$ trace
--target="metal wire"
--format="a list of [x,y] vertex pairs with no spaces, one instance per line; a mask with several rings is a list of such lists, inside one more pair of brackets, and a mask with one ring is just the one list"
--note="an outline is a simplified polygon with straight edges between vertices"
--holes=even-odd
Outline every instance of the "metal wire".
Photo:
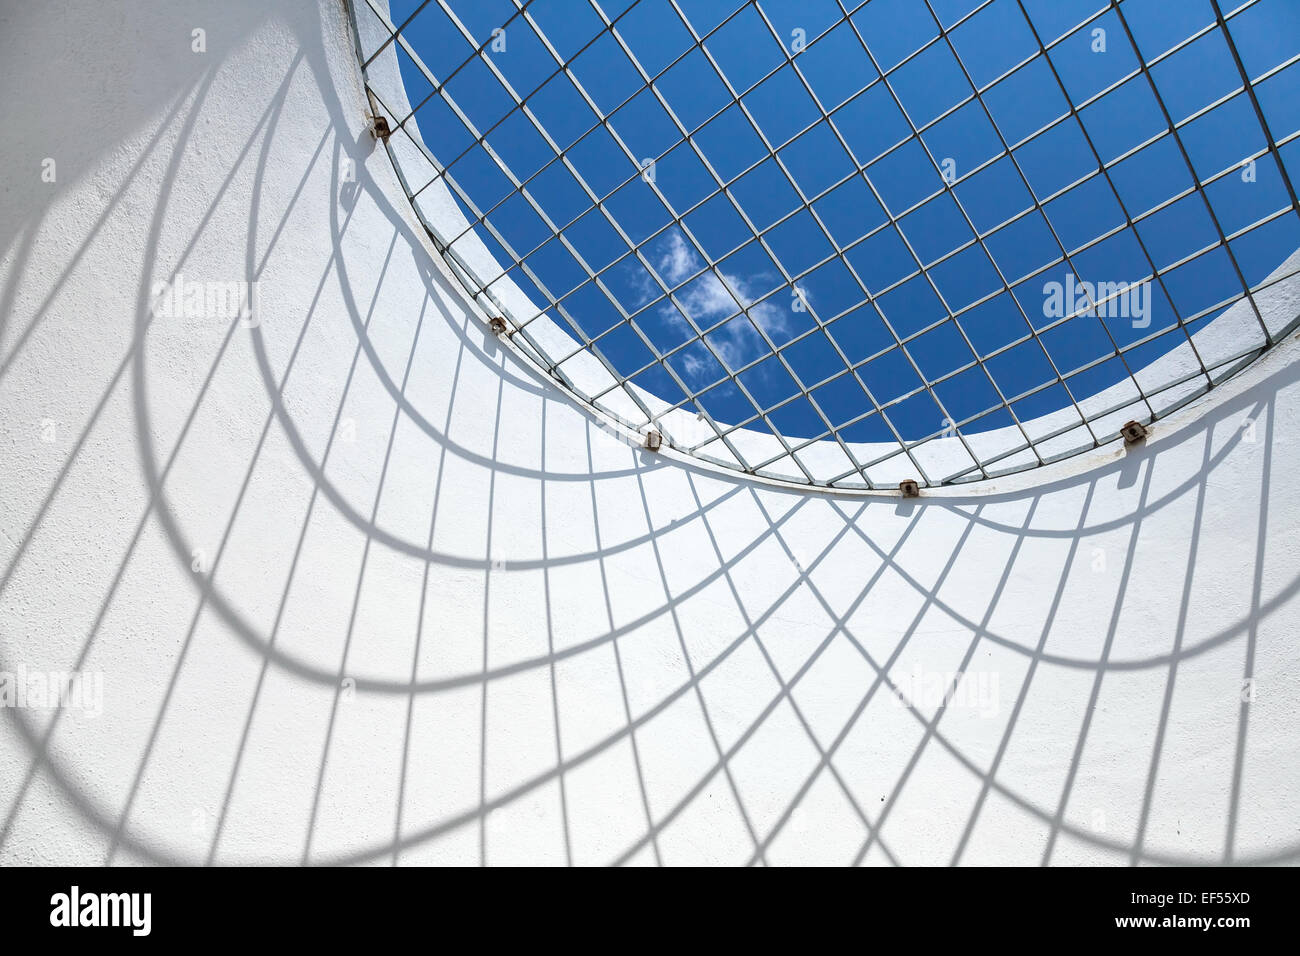
[[[1281,336],[1270,331],[1256,301],[1257,294],[1290,276],[1250,286],[1231,243],[1283,217],[1300,217],[1300,204],[1280,152],[1300,131],[1275,136],[1256,95],[1256,87],[1300,61],[1300,52],[1251,80],[1228,24],[1262,0],[1248,0],[1226,13],[1212,0],[1215,19],[1148,60],[1144,58],[1119,0],[1111,0],[1053,39],[1045,41],[1021,0],[1014,0],[1037,49],[981,87],[977,85],[951,34],[999,0],[986,0],[945,28],[929,0],[922,1],[937,34],[885,69],[853,17],[873,0],[849,6],[835,0],[840,17],[792,54],[759,0],[741,2],[710,30],[700,33],[675,0],[665,0],[691,42],[653,76],[640,62],[620,27],[639,0],[611,19],[595,0],[586,0],[601,26],[567,62],[521,0],[502,26],[531,30],[555,66],[526,92],[517,92],[493,59],[490,38],[478,41],[445,0],[424,0],[397,26],[376,0],[364,0],[386,37],[368,56],[357,46],[370,95],[429,168],[405,169],[390,141],[388,148],[412,205],[453,270],[476,298],[502,310],[494,285],[526,277],[535,312],[508,316],[512,338],[533,360],[590,406],[622,417],[628,405],[611,401],[615,393],[631,402],[642,418],[623,422],[632,428],[659,427],[672,446],[728,467],[802,484],[878,488],[868,471],[903,455],[924,485],[973,480],[1044,464],[1118,438],[1094,427],[1124,408],[1148,422],[1190,401],[1258,357]],[[1172,312],[1174,323],[1122,345],[1106,322],[1104,307],[1123,292],[1095,299],[1083,283],[1087,306],[1048,321],[1033,321],[1016,291],[1062,266],[1078,281],[1077,257],[1125,232],[1135,239],[1149,272],[1126,286],[1154,283]],[[688,149],[714,184],[708,194],[680,210],[664,194],[610,120],[647,90],[674,126],[677,138],[650,161],[659,162],[680,148]],[[1241,86],[1176,121],[1150,71],[1192,44],[1215,34],[1228,46]],[[1072,99],[1051,54],[1059,45],[1113,12],[1137,66],[1078,103]],[[1183,129],[1239,97],[1247,97],[1266,146],[1209,176],[1199,177],[1182,138]],[[1080,113],[1129,82],[1146,83],[1166,128],[1110,160],[1104,160]],[[1042,60],[1069,108],[1027,136],[1010,143],[984,99],[988,91]],[[1265,156],[1273,157],[1290,202],[1231,234],[1225,232],[1206,188]],[[800,55],[845,23],[876,76],[829,111],[800,66]],[[1114,169],[1170,136],[1193,185],[1134,215],[1112,180]],[[927,122],[916,123],[890,79],[939,44],[955,62],[970,91]],[[1094,169],[1048,195],[1038,195],[1018,158],[1018,150],[1066,123],[1081,131]],[[923,135],[967,106],[978,108],[996,136],[1000,151],[959,176],[946,175]],[[1160,268],[1137,226],[1197,193],[1216,234],[1214,242]],[[780,62],[740,90],[719,63],[709,42],[751,8],[783,55]],[[840,126],[837,111],[879,85],[906,122],[908,134],[866,162],[857,160]],[[817,118],[780,143],[771,141],[744,98],[787,67],[817,110]],[[1123,222],[1069,249],[1046,211],[1051,203],[1099,178],[1123,215]],[[981,233],[956,188],[1007,158],[1031,203],[1002,222]],[[702,56],[728,96],[726,102],[693,128],[682,122],[657,83],[694,52]],[[1227,257],[1241,290],[1194,315],[1181,315],[1165,276],[1220,249]],[[569,64],[606,36],[616,43],[642,84],[609,111],[602,111]],[[823,123],[851,163],[842,175],[815,195],[807,196],[780,153]],[[875,166],[915,141],[936,175],[937,188],[902,210],[892,210],[871,176]],[[1207,365],[1192,333],[1192,325],[1244,299],[1257,320],[1263,340]],[[762,146],[762,155],[727,180],[720,175],[696,135],[734,107]],[[850,243],[838,243],[816,209],[819,202],[854,180],[865,185],[887,219]],[[933,261],[925,262],[901,225],[908,216],[945,197],[957,210],[971,236]],[[1030,218],[1047,226],[1056,255],[1026,275],[1009,277],[988,242],[1001,231]],[[439,80],[406,32],[432,2],[473,52]],[[558,144],[533,111],[533,97],[562,75],[596,120],[566,145]],[[448,83],[475,62],[484,66],[510,99],[510,110],[481,132],[449,92]],[[733,190],[742,179],[771,160],[799,204],[761,229]],[[932,271],[972,248],[982,251],[997,276],[998,288],[954,309]],[[400,117],[371,82],[376,59],[395,45],[432,88]],[[916,267],[873,293],[846,255],[876,237],[897,237]],[[570,155],[595,130],[603,130],[629,163],[627,175],[603,195],[593,189]],[[1025,323],[1025,334],[982,355],[962,323],[963,316],[1004,296]],[[524,117],[553,156],[522,179],[491,146],[491,135],[515,115]],[[468,132],[471,143],[442,164],[413,130],[412,119],[436,96]],[[1064,370],[1043,336],[1088,315],[1097,319],[1110,351]],[[768,240],[773,231],[805,213],[832,251],[808,267],[790,271]],[[1135,351],[1177,333],[1197,370],[1143,387],[1129,358]],[[607,202],[639,178],[668,213],[668,220],[635,242]],[[919,277],[943,307],[944,316],[903,335],[880,301]],[[686,219],[709,204],[726,200],[749,235],[722,255],[711,256]],[[751,247],[761,249],[780,272],[780,285],[753,298],[739,294],[722,266],[730,256]],[[946,324],[955,329],[971,358],[940,376],[927,377],[908,346]],[[892,341],[855,363],[835,337],[834,322],[866,306],[878,317]],[[823,318],[798,283],[838,260],[862,297]],[[1052,372],[1051,377],[1009,396],[988,363],[1032,341]],[[511,184],[508,194],[481,211],[457,180],[454,169],[480,149]],[[598,268],[591,267],[565,231],[592,213],[600,216],[627,248]],[[587,205],[566,223],[555,222],[534,193],[546,171],[566,170],[585,195]],[[937,388],[975,369],[982,373],[998,402],[956,421]],[[1077,389],[1081,376],[1117,359],[1136,396],[1099,408]],[[515,198],[523,200],[550,235],[520,254],[493,220]],[[556,240],[587,276],[576,287],[554,294],[529,257]],[[1016,406],[1059,386],[1073,415],[1044,434],[1032,436]],[[896,352],[922,384],[880,401],[863,373],[868,365]],[[442,183],[466,213],[466,226],[451,236],[429,220],[416,202],[433,183]],[[781,295],[799,300],[811,326],[777,344],[758,315]],[[826,369],[818,381],[804,382],[787,356],[792,347],[820,334],[843,367]],[[926,392],[944,419],[931,433],[905,438],[890,412]],[[861,413],[835,424],[813,392],[848,377],[867,399]],[[629,311],[607,284],[613,270],[637,262],[654,285],[648,299]],[[774,359],[794,387],[773,405],[760,403],[741,376]],[[763,348],[754,358],[731,362],[712,337],[743,315]],[[970,463],[946,474],[930,475],[915,451],[938,437],[957,441]],[[672,237],[684,239],[690,274],[664,277],[649,259],[651,244]],[[824,430],[809,438],[791,439],[771,416],[803,399]],[[707,325],[684,301],[693,285],[702,281],[729,297],[725,316]],[[685,340],[662,350],[642,326],[669,305],[690,332]],[[619,319],[603,332],[587,334],[577,296],[597,289]],[[563,366],[585,354],[598,360],[612,382],[591,395],[578,388]],[[709,414],[709,392],[731,387],[754,412],[725,426]],[[852,466],[837,474],[814,474],[798,453],[829,441]],[[701,346],[723,374],[709,381],[688,383],[673,363]],[[563,320],[574,347],[553,355],[528,328],[546,316]],[[981,457],[970,439],[1004,418],[1020,438]],[[651,410],[634,380],[661,370],[683,397],[653,396],[667,407]],[[620,330],[631,332],[652,358],[633,369],[610,343]],[[463,251],[488,240],[499,249],[497,273],[480,276]],[[669,413],[686,411],[708,426],[709,438],[693,441],[675,436]],[[777,454],[749,458],[736,440],[757,429],[776,438]],[[848,429],[878,420],[894,441],[866,445],[844,439]],[[1048,452],[1050,441],[1087,433],[1065,452]],[[1158,410],[1152,401],[1167,392],[1175,397]]]

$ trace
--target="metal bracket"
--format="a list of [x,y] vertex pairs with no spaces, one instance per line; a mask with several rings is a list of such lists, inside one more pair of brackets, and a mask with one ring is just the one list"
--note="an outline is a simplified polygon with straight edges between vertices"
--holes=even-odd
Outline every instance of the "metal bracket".
[[1143,441],[1148,436],[1149,432],[1146,426],[1136,421],[1128,421],[1121,429],[1121,434],[1126,445],[1132,445]]

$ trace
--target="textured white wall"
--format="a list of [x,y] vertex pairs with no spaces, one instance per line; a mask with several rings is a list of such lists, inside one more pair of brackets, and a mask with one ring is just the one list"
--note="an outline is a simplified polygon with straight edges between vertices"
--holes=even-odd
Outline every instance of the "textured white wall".
[[[104,676],[102,711],[5,707],[0,715],[0,862],[890,863],[1293,862],[1300,854],[1300,665],[1295,476],[1300,469],[1300,368],[1290,341],[1209,397],[1158,424],[1145,448],[1105,450],[989,485],[933,492],[919,501],[799,493],[630,448],[490,337],[427,247],[385,155],[365,130],[365,104],[344,10],[337,1],[136,4],[85,1],[0,8],[4,180],[0,206],[0,674],[77,670]],[[150,315],[151,287],[178,274],[193,282],[258,281],[259,323]],[[940,674],[968,674],[947,708],[927,693]],[[207,52],[191,52],[193,28],[206,28]],[[56,182],[41,181],[43,159],[56,160]]]

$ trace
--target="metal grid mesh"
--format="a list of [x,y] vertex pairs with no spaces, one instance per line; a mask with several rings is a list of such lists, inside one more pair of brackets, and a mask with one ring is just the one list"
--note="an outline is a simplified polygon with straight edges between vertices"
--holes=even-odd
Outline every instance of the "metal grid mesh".
[[[834,0],[834,14],[791,46],[762,2],[748,0],[706,25],[673,0],[655,4],[656,32],[682,37],[652,73],[636,53],[637,1],[612,17],[590,0],[599,27],[581,41],[550,39],[528,1],[511,0],[513,10],[492,32],[470,30],[446,0],[425,0],[396,25],[382,2],[355,0],[354,16],[373,16],[387,39],[373,50],[358,46],[372,101],[395,129],[387,146],[425,227],[460,279],[490,312],[506,312],[513,342],[582,400],[639,430],[654,425],[674,447],[728,467],[805,484],[865,488],[896,484],[900,467],[927,485],[973,480],[1044,464],[1115,439],[1115,415],[1151,421],[1196,397],[1244,366],[1291,330],[1267,324],[1256,298],[1289,275],[1251,283],[1240,258],[1250,236],[1296,223],[1300,207],[1282,152],[1300,133],[1272,129],[1256,91],[1300,62],[1299,51],[1250,76],[1229,27],[1262,1],[1249,0],[1226,13],[1212,1],[1213,18],[1152,53],[1142,50],[1126,12],[1136,0],[1111,1],[1049,38],[1019,0],[985,0],[945,25],[931,0],[919,0],[931,35],[891,64],[875,52],[861,15],[879,0],[850,5]],[[1196,44],[1225,44],[1239,80],[1235,88],[1173,114],[1154,72]],[[1189,126],[1247,106],[1259,142],[1213,172],[1197,168],[1184,140]],[[1269,160],[1277,167],[1280,201],[1247,224],[1225,227],[1215,185]],[[1145,89],[1159,113],[1161,128],[1119,151],[1099,148],[1087,111],[1104,109]],[[1012,138],[987,101],[1021,81],[1054,85],[1064,106],[1033,129]],[[1117,47],[1120,69],[1082,92],[1061,73],[1055,51],[1100,27]],[[962,29],[995,9],[1018,14],[1029,46],[1009,44],[996,75],[962,48]],[[1186,184],[1145,208],[1131,208],[1117,179],[1126,166],[1170,148]],[[661,88],[688,58],[710,69],[725,97],[696,123],[686,124]],[[957,173],[932,147],[935,130],[982,116],[997,142],[994,151]],[[1072,134],[1089,169],[1046,190],[1024,166],[1027,151]],[[439,16],[473,51],[438,77],[410,37],[420,17]],[[933,70],[937,63],[961,78],[962,90],[920,118],[897,90],[910,68]],[[1209,241],[1173,256],[1151,251],[1161,216],[1196,203],[1210,225]],[[592,95],[572,64],[601,45],[615,45],[634,78],[630,91]],[[1144,274],[1127,277],[1124,290],[1084,284],[1090,252],[1122,240],[1138,250]],[[1226,354],[1203,356],[1194,332],[1243,298],[1257,327]],[[876,96],[906,123],[897,139],[864,158],[851,105]],[[813,110],[779,139],[759,112],[756,92],[776,81],[794,85]],[[650,96],[672,133],[656,154],[640,158],[620,133],[621,119]],[[846,75],[854,57],[869,81],[834,100],[802,68],[821,44],[833,44]],[[493,43],[523,35],[552,61],[521,93],[496,60]],[[1137,333],[1105,317],[1126,291],[1145,283],[1158,292],[1169,318]],[[1021,186],[1025,205],[991,223],[975,206],[982,179],[996,173]],[[873,199],[884,219],[853,237],[826,220],[849,188]],[[509,98],[503,113],[481,129],[458,99],[474,86],[456,80],[473,72]],[[1112,203],[1119,216],[1082,235],[1063,236],[1052,211],[1060,204]],[[538,113],[557,83],[590,110],[590,120],[554,136]],[[1187,271],[1214,267],[1232,278],[1231,291],[1189,309],[1175,285]],[[1014,311],[1024,330],[991,349],[974,339],[966,325],[993,305]],[[546,162],[515,160],[494,147],[494,132],[522,122],[546,145]],[[664,190],[650,170],[680,159],[703,171],[707,188],[685,200]],[[1045,279],[1061,275],[1083,289],[1084,305],[1046,320],[1040,314]],[[451,236],[420,205],[433,184],[446,185],[467,221]],[[746,49],[741,70],[728,52],[728,31],[743,18],[771,35],[765,58]],[[757,216],[747,180],[761,174],[796,198],[775,218]],[[1105,352],[1076,356],[1051,340],[1085,319],[1104,332]],[[811,191],[789,157],[808,143],[839,158]],[[509,207],[528,211],[541,225],[532,247],[516,248],[497,226]],[[885,281],[861,274],[879,242],[905,250],[908,270]],[[941,329],[964,359],[936,374],[913,354]],[[969,255],[990,278],[989,287],[957,297],[944,271]],[[889,336],[866,354],[839,341],[863,309]],[[925,187],[903,200],[886,187],[890,162],[925,166]],[[917,250],[927,217],[953,216],[960,229],[948,248]],[[1041,382],[1008,393],[1003,368],[1029,354],[1048,370]],[[847,278],[855,294],[831,305],[807,291],[824,268]],[[704,209],[721,209],[741,226],[734,244],[698,234]],[[795,221],[821,235],[820,255],[791,256],[780,232]],[[385,89],[376,67],[394,54],[428,89]],[[748,255],[779,275],[760,292],[737,278],[729,263]],[[1191,369],[1157,378],[1142,373],[1152,358],[1177,347],[1194,359]],[[507,185],[480,208],[460,181],[487,168]],[[558,216],[546,190],[562,169],[582,193],[578,204]],[[617,156],[601,183],[578,154],[597,138]],[[1023,258],[1006,252],[1032,232],[1048,250],[1025,272],[1008,271]],[[640,265],[646,295],[631,304],[616,288],[615,272]],[[567,370],[593,357],[608,374],[606,385],[581,387]],[[901,423],[909,404],[927,396],[937,411],[932,429]],[[663,308],[683,320],[681,340],[667,342],[649,326]],[[900,301],[926,293],[942,310],[919,326]],[[710,411],[722,390],[751,411],[724,425]],[[763,317],[783,302],[801,315],[802,330],[775,329]],[[796,402],[817,433],[794,438],[779,426]],[[501,282],[523,289],[536,308],[525,315],[502,305]],[[619,213],[630,188],[648,192],[655,217]],[[883,393],[874,366],[892,361],[911,386]],[[437,157],[413,129],[429,115],[438,122]],[[737,322],[757,348],[739,356],[724,337]],[[781,373],[782,393],[754,387],[759,367]],[[860,400],[852,415],[823,397],[845,387]],[[986,407],[950,409],[954,397],[982,393],[994,398]],[[759,145],[741,158],[716,148],[719,137]],[[798,350],[815,343],[834,363],[796,362]],[[594,260],[590,234],[597,225],[615,251]],[[496,273],[470,252],[485,246],[496,256]],[[1108,384],[1113,401],[1095,402],[1099,374]],[[756,430],[775,437],[764,446],[741,440]],[[1069,414],[1038,415],[1048,397]],[[533,335],[553,322],[570,336]],[[704,423],[704,434],[688,435],[683,420]],[[613,322],[592,323],[593,301]],[[832,443],[843,457],[809,454]],[[672,243],[673,267],[664,266],[664,242]],[[927,460],[926,446],[946,449]]]

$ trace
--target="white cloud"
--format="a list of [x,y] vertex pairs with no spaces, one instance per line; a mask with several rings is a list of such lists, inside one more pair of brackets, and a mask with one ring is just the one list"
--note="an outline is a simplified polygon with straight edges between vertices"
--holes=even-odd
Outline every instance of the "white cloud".
[[668,246],[661,256],[656,268],[671,285],[675,285],[700,268],[700,261],[682,237],[680,232],[671,232],[669,236]]
[[[707,271],[673,294],[699,328],[706,328],[747,306],[748,317],[771,337],[779,341],[791,333],[790,314],[778,304],[777,296],[749,306],[756,297],[752,281],[733,274]],[[770,353],[768,347],[752,326],[743,321],[733,320],[708,336],[709,343],[732,370]],[[675,286],[700,270],[705,263],[678,232],[671,232],[666,245],[653,263],[656,270],[670,286]],[[693,385],[702,385],[712,378],[711,363],[700,354],[698,348],[681,353],[681,365]],[[689,325],[673,304],[666,302],[656,310],[665,321],[687,330]],[[643,277],[645,300],[649,300],[661,291]]]

